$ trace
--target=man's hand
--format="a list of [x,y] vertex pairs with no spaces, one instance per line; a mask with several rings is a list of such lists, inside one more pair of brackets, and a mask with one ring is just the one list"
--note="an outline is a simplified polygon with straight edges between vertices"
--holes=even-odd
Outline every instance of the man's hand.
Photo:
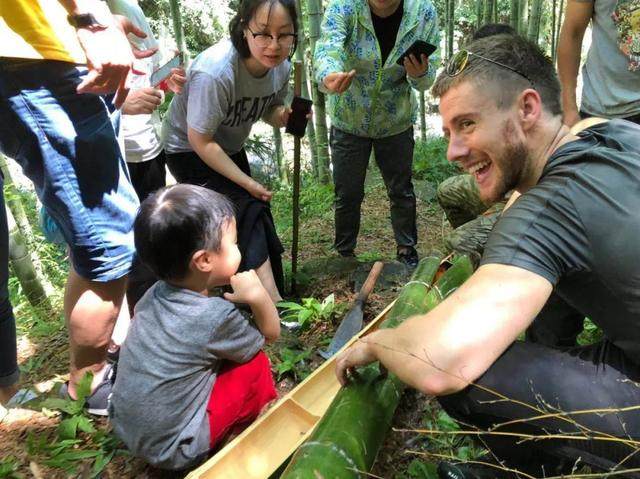
[[230,284],[234,293],[224,293],[224,298],[235,303],[244,303],[252,305],[262,301],[270,302],[269,296],[254,270],[251,270],[243,272],[237,273],[230,278]]
[[269,202],[274,194],[270,190],[266,189],[263,185],[252,179],[246,188],[246,189],[252,196],[262,201]]
[[141,51],[137,49],[133,51],[125,34],[132,33],[141,38],[145,38],[146,34],[136,27],[127,19],[121,16],[115,16],[105,28],[78,28],[77,33],[78,40],[86,55],[89,72],[77,88],[77,93],[84,93],[103,94],[115,92],[114,103],[117,109],[123,104],[129,90],[127,83],[127,78],[132,66],[134,57],[143,58],[154,54],[155,50]]
[[336,375],[339,381],[343,386],[347,384],[349,380],[348,375],[352,369],[369,364],[377,359],[369,343],[375,339],[376,332],[374,332],[359,340],[349,348],[337,356],[336,361]]
[[420,59],[416,58],[413,54],[411,54],[404,57],[403,64],[407,73],[407,75],[413,78],[418,78],[424,76],[428,70],[429,66],[428,59],[427,55],[421,54]]
[[356,71],[355,69],[348,72],[337,72],[328,74],[323,80],[323,83],[326,89],[332,93],[336,93],[338,94],[342,93],[348,89],[354,76],[355,76]]
[[186,83],[187,79],[186,73],[183,67],[178,67],[171,70],[171,74],[167,80],[167,86],[173,93],[177,94],[181,94]]
[[128,115],[151,114],[161,105],[164,99],[164,95],[161,90],[150,87],[147,87],[132,91],[128,95],[123,106],[123,113]]

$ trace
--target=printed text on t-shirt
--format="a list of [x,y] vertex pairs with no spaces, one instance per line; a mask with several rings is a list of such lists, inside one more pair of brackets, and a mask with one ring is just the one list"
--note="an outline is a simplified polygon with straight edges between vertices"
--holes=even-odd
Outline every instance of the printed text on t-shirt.
[[273,92],[271,95],[260,97],[244,97],[238,100],[233,104],[228,109],[225,121],[222,124],[226,126],[234,127],[247,122],[254,123],[260,118],[275,96]]

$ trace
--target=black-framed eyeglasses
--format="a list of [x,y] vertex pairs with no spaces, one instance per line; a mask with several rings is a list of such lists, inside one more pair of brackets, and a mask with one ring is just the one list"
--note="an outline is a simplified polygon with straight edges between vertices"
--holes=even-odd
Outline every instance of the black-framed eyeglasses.
[[445,71],[448,76],[454,77],[461,73],[467,66],[469,56],[474,56],[509,70],[519,75],[524,78],[530,83],[532,87],[536,86],[529,76],[518,70],[505,64],[470,51],[466,50],[461,50],[454,54],[447,64]]
[[291,47],[297,39],[297,34],[293,33],[287,33],[281,34],[276,37],[270,34],[261,32],[253,32],[247,25],[246,29],[252,34],[254,40],[259,47],[264,48],[268,47],[275,38],[277,43],[281,46],[285,48]]

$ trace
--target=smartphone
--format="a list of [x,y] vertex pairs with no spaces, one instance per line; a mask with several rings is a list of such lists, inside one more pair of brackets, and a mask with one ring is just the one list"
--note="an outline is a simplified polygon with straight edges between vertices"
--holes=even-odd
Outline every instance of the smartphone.
[[286,127],[286,132],[298,137],[302,137],[304,136],[307,124],[307,115],[311,112],[311,108],[313,103],[311,100],[301,97],[295,96],[292,101],[291,106],[292,111],[289,117]]
[[152,73],[150,78],[151,86],[155,87],[164,80],[170,75],[173,68],[176,68],[182,64],[182,54],[178,53],[178,54],[162,66]]
[[396,62],[399,66],[404,66],[403,62],[405,57],[411,54],[420,61],[420,55],[424,54],[425,56],[429,57],[437,48],[436,46],[426,42],[422,40],[417,40],[404,52]]

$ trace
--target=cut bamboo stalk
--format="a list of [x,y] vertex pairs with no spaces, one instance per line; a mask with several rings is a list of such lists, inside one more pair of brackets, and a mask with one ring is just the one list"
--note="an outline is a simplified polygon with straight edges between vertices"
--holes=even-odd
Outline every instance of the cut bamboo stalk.
[[[302,382],[274,405],[261,417],[209,460],[188,475],[186,479],[268,479],[308,437],[340,389],[340,385],[335,375],[335,356],[325,362]],[[391,303],[357,335],[345,345],[344,349],[350,346],[361,337],[377,329],[384,320],[395,303]]]
[[[371,468],[388,430],[405,386],[394,374],[385,376],[380,373],[378,363],[374,363],[358,370],[358,377],[339,391],[329,408],[309,439],[299,448],[281,477],[283,479],[328,479],[359,478]],[[394,307],[381,327],[394,327],[412,315],[428,312],[450,294],[472,274],[473,269],[468,257],[459,257],[430,289],[430,285],[437,270],[439,259],[417,270],[413,279],[403,289]]]

